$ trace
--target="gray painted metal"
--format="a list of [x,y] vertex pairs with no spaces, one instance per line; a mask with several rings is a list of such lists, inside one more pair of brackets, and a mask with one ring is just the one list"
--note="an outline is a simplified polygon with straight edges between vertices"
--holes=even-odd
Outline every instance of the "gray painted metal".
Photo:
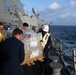
[[49,59],[53,62],[57,62],[59,59],[59,57],[57,56],[51,55],[53,56],[49,56]]
[[61,69],[63,68],[62,64],[61,64],[57,62],[52,62],[51,61],[50,66],[52,69],[52,75],[60,75]]

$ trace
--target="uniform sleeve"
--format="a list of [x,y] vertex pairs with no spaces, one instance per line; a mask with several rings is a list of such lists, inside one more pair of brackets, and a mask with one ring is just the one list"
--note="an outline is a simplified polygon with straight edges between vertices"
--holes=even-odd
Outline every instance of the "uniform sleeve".
[[20,55],[19,53],[20,62],[21,64],[24,60],[24,54],[25,56],[24,49],[24,44],[21,44],[20,49]]

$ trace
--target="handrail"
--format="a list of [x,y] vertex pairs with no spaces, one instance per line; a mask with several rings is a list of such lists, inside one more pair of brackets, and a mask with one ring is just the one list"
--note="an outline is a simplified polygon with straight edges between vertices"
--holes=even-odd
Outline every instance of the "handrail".
[[51,35],[52,44],[55,49],[58,50],[62,50],[62,40],[57,39],[55,36],[56,35]]
[[51,34],[52,36],[51,35],[52,39],[52,44],[57,53],[61,59],[68,71],[70,75],[73,75],[68,67],[68,66],[65,61],[63,57],[64,57],[65,54],[62,52],[62,48],[63,44],[62,45],[62,40],[59,40],[59,39],[54,36],[56,35]]

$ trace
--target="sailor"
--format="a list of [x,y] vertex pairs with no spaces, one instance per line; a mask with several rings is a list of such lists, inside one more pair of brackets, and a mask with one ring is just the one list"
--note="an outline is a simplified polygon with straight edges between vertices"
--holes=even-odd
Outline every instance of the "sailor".
[[3,44],[2,57],[2,65],[3,71],[3,75],[23,75],[22,63],[21,65],[22,61],[23,63],[24,57],[24,44],[20,41],[22,37],[23,31],[18,28],[17,28],[13,30],[13,36],[5,40]]
[[38,33],[42,32],[43,30],[42,26],[43,28],[43,24],[42,24],[38,31]]
[[1,22],[0,24],[0,42],[4,40],[5,40],[5,32],[3,28],[3,24]]
[[24,32],[28,30],[29,26],[28,23],[23,23],[22,31]]
[[44,25],[43,30],[40,34],[40,41],[43,48],[43,54],[45,58],[44,59],[43,65],[44,63],[43,67],[44,65],[44,75],[48,75],[47,69],[48,65],[49,60],[48,62],[48,56],[50,52],[50,49],[52,46],[51,36],[49,32],[49,26],[48,25]]
[[40,34],[40,42],[43,48],[43,52],[46,57],[46,53],[50,52],[48,50],[50,46],[52,46],[51,36],[49,32],[49,26],[48,25],[44,25],[43,30]]
[[34,25],[33,24],[32,29],[35,33],[36,32],[36,28],[38,28]]
[[32,35],[37,33],[33,30],[29,28],[29,24],[27,23],[23,23],[23,27],[21,29],[23,32],[23,38],[31,36]]
[[1,62],[1,58],[2,60],[1,56],[2,52],[1,54],[2,50],[2,46],[3,42],[5,39],[5,32],[3,28],[3,25],[4,24],[0,23],[0,73],[1,71],[1,65],[2,67]]
[[23,32],[23,38],[28,37],[30,33],[29,24],[27,23],[23,23],[23,24],[22,28],[20,28]]

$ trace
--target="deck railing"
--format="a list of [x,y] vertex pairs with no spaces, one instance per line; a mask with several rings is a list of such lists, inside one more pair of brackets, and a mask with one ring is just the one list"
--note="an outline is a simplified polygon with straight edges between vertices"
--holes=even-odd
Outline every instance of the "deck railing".
[[[65,55],[62,50],[63,43],[62,45],[62,40],[59,39],[54,36],[56,35],[51,34],[52,45],[55,50],[59,56],[64,65],[65,68],[66,66],[67,71],[68,69],[69,75],[73,75],[69,68],[68,67],[68,66],[65,61],[64,58]],[[76,74],[75,73],[75,75],[76,75]]]

